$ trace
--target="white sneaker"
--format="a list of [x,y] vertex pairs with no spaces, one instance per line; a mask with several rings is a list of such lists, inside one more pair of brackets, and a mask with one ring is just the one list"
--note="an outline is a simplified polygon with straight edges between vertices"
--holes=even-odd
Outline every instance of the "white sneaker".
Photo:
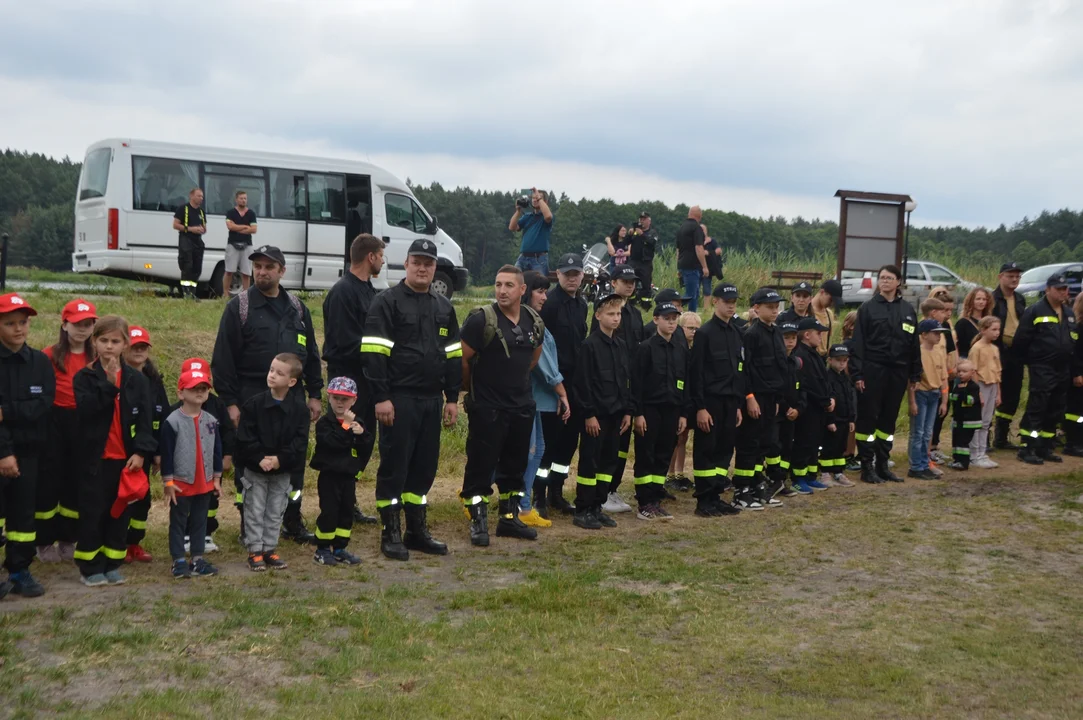
[[208,535],[205,539],[205,553],[217,552],[219,549],[215,542],[213,540],[212,536]]
[[615,491],[608,494],[607,500],[602,506],[602,510],[607,513],[617,513],[632,512],[632,507],[625,502]]
[[999,467],[999,464],[987,457],[983,457],[971,461],[971,466],[982,469],[993,469]]
[[837,484],[834,479],[831,473],[826,472],[822,472],[820,478],[820,482],[828,487],[835,487]]

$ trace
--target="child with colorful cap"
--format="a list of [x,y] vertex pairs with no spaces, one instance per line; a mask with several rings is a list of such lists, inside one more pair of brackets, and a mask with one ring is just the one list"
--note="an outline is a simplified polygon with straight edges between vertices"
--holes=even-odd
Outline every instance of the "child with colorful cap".
[[74,375],[95,358],[93,344],[89,341],[97,318],[95,304],[78,297],[63,306],[58,342],[44,350],[54,369],[56,393],[49,421],[49,438],[41,457],[37,495],[36,528],[39,561],[47,563],[73,560],[78,520],[78,482],[81,472],[74,452],[57,452],[55,448],[68,448],[81,434],[72,383]]
[[[223,453],[218,420],[203,408],[207,401],[210,389],[210,374],[204,371],[190,370],[181,374],[177,386],[182,407],[171,412],[162,425],[159,448],[165,500],[170,509],[169,545],[172,562],[172,576],[176,579],[217,575],[218,570],[204,559],[207,516],[211,498],[220,495]],[[190,532],[191,564],[186,560],[184,538]]]
[[[150,334],[145,328],[133,325],[129,329],[130,342],[125,355],[125,361],[129,366],[143,374],[150,381],[152,401],[152,417],[151,422],[152,434],[157,444],[161,439],[161,424],[168,412],[169,400],[161,374],[150,357],[150,351],[152,346]],[[148,516],[151,504],[149,486],[146,495],[131,505],[125,563],[140,562],[152,562],[152,556],[141,545],[146,533]],[[154,468],[160,468],[160,452],[154,456]],[[148,476],[151,468],[146,468]]]
[[0,295],[0,493],[6,516],[7,539],[4,566],[9,574],[8,580],[0,583],[0,598],[11,592],[28,597],[41,596],[45,590],[30,574],[29,569],[34,557],[36,539],[35,514],[39,458],[48,438],[48,419],[55,396],[55,379],[48,357],[26,345],[30,317],[38,314],[18,293]]
[[316,426],[316,444],[310,467],[319,471],[318,488],[320,511],[315,532],[317,548],[313,560],[322,565],[358,565],[362,560],[346,550],[353,525],[354,485],[360,478],[365,466],[360,452],[364,447],[364,428],[351,410],[357,398],[357,385],[353,379],[342,376],[331,379],[327,387],[330,411],[318,420]]

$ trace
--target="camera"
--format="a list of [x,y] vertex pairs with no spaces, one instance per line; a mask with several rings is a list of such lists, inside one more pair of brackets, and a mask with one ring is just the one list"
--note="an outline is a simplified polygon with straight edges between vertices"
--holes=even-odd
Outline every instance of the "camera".
[[521,209],[528,209],[531,205],[531,201],[529,197],[524,194],[516,199],[516,206]]

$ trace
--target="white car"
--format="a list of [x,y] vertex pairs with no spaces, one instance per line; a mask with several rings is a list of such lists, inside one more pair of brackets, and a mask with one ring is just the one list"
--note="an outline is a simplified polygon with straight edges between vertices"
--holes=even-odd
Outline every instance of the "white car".
[[[923,297],[931,287],[943,286],[966,293],[978,285],[964,279],[942,265],[933,262],[917,260],[911,260],[907,263],[905,284],[913,288],[924,288],[924,292],[918,291]],[[870,271],[857,271],[843,270],[840,280],[843,288],[842,302],[846,305],[859,305],[872,297],[876,288],[876,280],[875,273]]]

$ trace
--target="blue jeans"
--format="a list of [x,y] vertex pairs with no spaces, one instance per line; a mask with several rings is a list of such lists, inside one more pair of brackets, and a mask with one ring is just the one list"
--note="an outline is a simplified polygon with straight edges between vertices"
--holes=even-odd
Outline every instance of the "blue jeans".
[[537,256],[526,256],[521,254],[516,261],[516,266],[520,268],[523,272],[534,270],[547,277],[549,272],[548,265],[548,253],[543,253]]
[[[685,294],[691,298],[688,303],[685,309],[692,312],[698,312],[698,301],[700,293],[701,281],[704,280],[701,268],[694,270],[681,270],[680,275]],[[710,282],[708,278],[707,282]]]
[[531,437],[531,442],[527,466],[524,476],[524,490],[520,502],[521,511],[525,512],[530,510],[532,506],[532,493],[535,477],[541,463],[545,450],[545,444],[542,426],[541,412],[537,411],[535,417]]
[[928,450],[930,441],[941,401],[941,394],[939,390],[922,391],[918,389],[915,393],[918,414],[911,418],[909,445],[909,459],[911,471],[921,471],[929,469],[929,457]]

